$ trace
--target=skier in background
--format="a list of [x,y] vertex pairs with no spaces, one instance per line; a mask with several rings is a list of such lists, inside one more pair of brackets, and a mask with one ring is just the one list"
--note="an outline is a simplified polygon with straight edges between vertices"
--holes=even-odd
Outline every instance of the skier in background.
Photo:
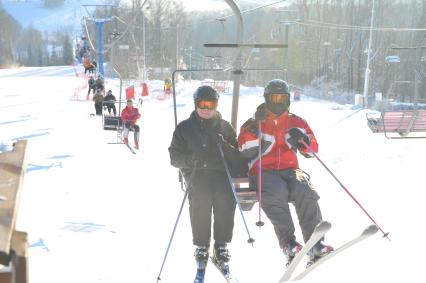
[[241,156],[238,149],[235,131],[229,123],[222,119],[220,114],[217,110],[219,95],[211,86],[201,86],[194,92],[194,99],[195,109],[191,114],[189,118],[181,122],[175,129],[169,151],[172,165],[180,169],[183,173],[189,195],[190,213],[193,240],[193,244],[196,246],[195,255],[197,266],[197,274],[195,283],[203,282],[204,274],[208,258],[211,238],[212,214],[213,212],[213,235],[214,241],[213,260],[220,268],[224,274],[229,274],[229,265],[230,255],[226,244],[231,242],[234,223],[234,216],[236,204],[224,167],[218,145],[222,147],[228,164],[234,169],[231,175],[247,173],[247,167],[243,158],[244,169],[235,166]]
[[127,105],[123,110],[121,114],[121,118],[123,122],[124,127],[123,134],[123,138],[124,136],[123,142],[127,145],[129,141],[128,140],[129,131],[132,130],[134,131],[134,147],[139,150],[139,143],[140,129],[139,125],[136,124],[138,120],[141,116],[137,108],[133,107],[133,100],[129,99],[128,101],[127,99]]
[[96,73],[97,64],[96,60],[92,60],[91,66],[92,65],[90,69],[89,68],[89,73],[94,74]]
[[93,98],[96,114],[97,115],[102,115],[103,102],[104,98],[101,92],[97,90]]
[[84,74],[88,73],[90,74],[94,73],[94,69],[95,70],[93,65],[90,61],[90,58],[87,56],[86,55],[83,59],[83,66],[85,70],[84,69]]
[[103,78],[101,74],[99,73],[98,72],[97,77],[95,83],[96,91],[98,91],[98,90],[104,93],[105,85],[104,79]]
[[87,95],[87,99],[89,99],[90,94],[91,90],[93,90],[93,94],[95,94],[96,90],[95,80],[93,76],[94,75],[91,75],[88,81],[88,87],[89,87]]
[[170,78],[166,78],[164,82],[164,94],[166,95],[170,95],[172,92],[172,82]]
[[113,95],[111,90],[108,90],[107,94],[104,99],[104,105],[106,105],[109,115],[111,115],[111,110],[113,111],[113,115],[116,116],[116,109],[115,105],[116,99],[114,95]]
[[[251,187],[257,187],[259,159],[258,153],[259,141],[259,122],[261,126],[262,148],[262,174],[261,178],[262,200],[262,208],[274,226],[280,247],[286,256],[288,265],[303,247],[295,238],[295,229],[288,203],[292,203],[297,213],[304,241],[308,241],[315,228],[322,220],[322,216],[318,202],[319,196],[311,184],[309,175],[299,168],[297,156],[297,151],[306,157],[312,157],[310,151],[302,144],[302,139],[314,152],[318,152],[318,144],[313,132],[306,121],[296,115],[289,113],[290,99],[289,85],[283,80],[276,79],[269,82],[265,88],[264,93],[265,103],[258,106],[254,117],[245,122],[242,127],[238,139],[240,150],[249,161],[249,175]],[[325,245],[321,239],[315,245],[308,254],[308,266],[320,258],[333,250],[331,246]]]

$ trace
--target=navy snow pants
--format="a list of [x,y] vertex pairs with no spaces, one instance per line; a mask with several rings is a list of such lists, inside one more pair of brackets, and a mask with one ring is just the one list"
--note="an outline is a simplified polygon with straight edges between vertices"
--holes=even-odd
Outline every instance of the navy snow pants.
[[[272,223],[274,227],[281,248],[290,240],[295,239],[295,229],[290,210],[289,203],[294,205],[298,218],[303,237],[305,242],[309,239],[316,226],[322,219],[320,208],[318,202],[319,196],[314,190],[309,180],[309,176],[301,170],[297,169],[295,170],[266,171],[262,172],[262,207],[265,213]],[[250,185],[257,188],[257,174],[250,177]]]

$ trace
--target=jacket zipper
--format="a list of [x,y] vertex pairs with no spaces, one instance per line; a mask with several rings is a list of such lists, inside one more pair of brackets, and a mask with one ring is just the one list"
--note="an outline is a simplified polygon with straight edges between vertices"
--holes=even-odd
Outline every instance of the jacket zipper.
[[[276,168],[276,170],[279,170],[281,163],[280,165],[281,161],[281,155],[280,151],[281,151],[280,147],[278,147],[278,151],[277,152],[278,156],[278,160]],[[278,123],[277,120],[277,119],[274,120],[275,126],[276,128]]]

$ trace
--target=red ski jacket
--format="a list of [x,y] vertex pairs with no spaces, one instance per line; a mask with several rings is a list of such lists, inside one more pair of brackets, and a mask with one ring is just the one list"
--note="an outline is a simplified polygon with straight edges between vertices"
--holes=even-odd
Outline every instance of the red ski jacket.
[[[310,139],[310,146],[316,154],[318,151],[318,144],[312,131],[307,122],[303,119],[293,114],[286,112],[278,116],[267,110],[268,115],[266,120],[261,122],[262,142],[262,170],[275,170],[298,169],[299,167],[296,151],[292,150],[290,146],[286,141],[286,135],[288,130],[295,127],[301,129]],[[259,141],[258,134],[259,124],[252,117],[244,123],[240,130],[238,141],[239,148],[244,157],[249,160],[249,175],[253,175],[258,173],[259,149]],[[308,149],[304,148],[299,152],[306,157],[312,157]],[[258,107],[265,107],[263,105]]]
[[123,110],[121,114],[121,118],[123,122],[130,122],[131,124],[135,124],[136,122],[141,116],[137,108],[133,107],[130,107],[126,106]]

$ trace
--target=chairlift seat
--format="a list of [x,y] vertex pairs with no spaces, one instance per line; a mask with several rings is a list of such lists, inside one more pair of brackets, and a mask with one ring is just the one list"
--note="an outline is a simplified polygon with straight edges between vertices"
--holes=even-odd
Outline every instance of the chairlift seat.
[[122,128],[123,124],[120,116],[103,115],[103,129],[106,130],[118,130]]
[[242,210],[245,211],[250,211],[258,200],[257,193],[257,191],[250,188],[249,179],[247,178],[234,178],[233,181],[237,195],[238,198],[240,202]]
[[[383,132],[387,138],[402,138],[407,137],[408,134],[412,132],[426,132],[426,110],[420,110],[392,111],[386,111],[382,112],[380,117],[378,118],[371,115],[367,114],[367,120],[369,128],[375,133]],[[395,133],[399,135],[399,137],[389,136],[390,133]],[[420,138],[420,136],[415,136],[416,138]],[[421,136],[425,138],[426,136]]]

